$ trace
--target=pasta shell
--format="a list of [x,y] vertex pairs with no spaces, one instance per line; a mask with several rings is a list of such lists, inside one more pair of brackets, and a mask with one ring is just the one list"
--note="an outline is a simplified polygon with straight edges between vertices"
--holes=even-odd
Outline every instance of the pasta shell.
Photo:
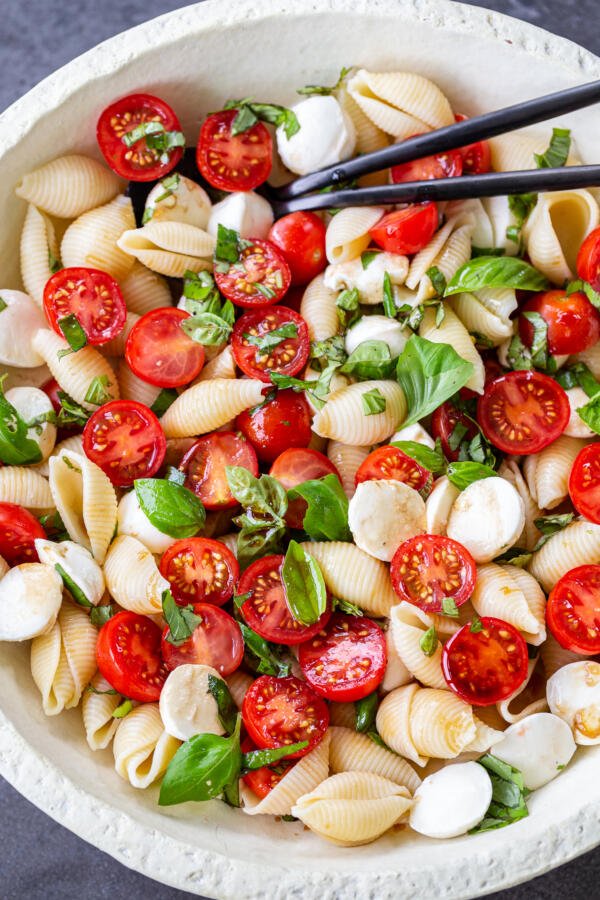
[[528,674],[525,680],[511,696],[497,704],[498,711],[504,720],[510,724],[514,724],[533,714],[548,710],[548,705],[545,694],[541,697],[531,702],[517,712],[512,712],[510,707],[514,700],[518,698],[527,687],[530,681],[538,660],[530,660],[528,667]]
[[171,294],[167,283],[163,277],[142,265],[136,260],[127,276],[120,281],[120,288],[128,310],[141,316],[150,311],[159,308],[171,306]]
[[[385,440],[397,430],[406,417],[407,408],[405,396],[400,386],[393,381],[366,381],[350,385],[330,395],[326,404],[315,416],[313,422],[313,431],[320,436],[349,444],[368,446]],[[376,390],[385,398],[386,406],[384,412],[366,415],[363,404],[363,394]]]
[[489,248],[495,246],[493,229],[491,220],[481,200],[474,198],[464,200],[451,201],[446,204],[444,211],[446,219],[456,219],[465,224],[470,221],[472,225],[471,241],[474,246],[481,248]]
[[69,349],[68,343],[49,329],[40,329],[34,336],[32,344],[35,349],[45,361],[53,376],[65,392],[75,401],[90,411],[96,408],[85,399],[92,380],[98,378],[106,381],[104,388],[110,399],[119,399],[119,393],[117,379],[111,366],[98,350],[90,346],[86,346],[74,353],[68,353],[59,359],[58,353]]
[[82,704],[83,722],[88,745],[94,751],[104,749],[110,745],[116,732],[120,720],[113,717],[113,713],[122,701],[122,697],[114,692],[110,685],[99,672],[92,678],[91,685],[96,691],[86,690],[83,695]]
[[538,623],[538,628],[536,632],[524,632],[525,640],[535,646],[540,646],[546,639],[546,621],[545,617],[546,605],[546,598],[544,593],[537,581],[529,572],[517,566],[505,565],[504,568],[522,592],[531,613]]
[[329,729],[331,735],[330,758],[330,768],[333,773],[352,771],[370,772],[405,786],[413,794],[422,781],[411,766],[397,754],[377,744],[365,734],[361,734],[350,728],[334,727]]
[[169,583],[160,573],[153,555],[140,541],[128,535],[120,535],[111,543],[104,565],[104,575],[109,593],[121,607],[136,613],[149,615],[162,612],[162,593],[169,589]]
[[8,572],[10,567],[4,558],[0,556],[0,579],[2,579],[7,572]]
[[134,228],[135,222],[131,199],[120,194],[115,199],[103,206],[90,210],[77,218],[66,230],[61,246],[61,256],[64,267],[81,266],[97,268],[107,272],[118,281],[126,277],[133,267],[133,258],[118,247],[118,239],[127,229]]
[[526,457],[524,464],[524,473],[531,496],[541,509],[552,509],[559,505],[569,494],[568,486],[569,478],[574,461],[587,442],[583,440],[563,435],[558,438],[538,453]]
[[427,245],[412,258],[407,277],[405,283],[407,288],[414,291],[418,289],[428,269],[433,266],[442,251],[456,224],[456,220],[452,219],[446,222],[433,236]]
[[148,703],[138,706],[120,721],[113,743],[113,750],[116,772],[134,788],[145,789],[155,782],[165,771],[180,745],[180,741],[166,733],[160,716],[158,703]]
[[[82,437],[81,433],[70,436],[56,445],[51,456],[56,457],[60,456],[63,450],[71,451],[77,454],[83,454]],[[41,475],[48,479],[49,473],[49,458],[35,467],[36,471]]]
[[424,653],[420,646],[420,642],[428,627],[414,614],[412,605],[404,601],[391,608],[390,617],[390,628],[394,645],[399,658],[414,677],[425,686],[442,689],[446,688],[446,682],[442,673],[442,647],[439,641],[433,654],[429,656]]
[[117,523],[117,500],[115,490],[105,473],[84,455],[67,450],[62,450],[60,455],[52,457],[49,462],[49,478],[50,490],[57,510],[71,539],[90,550],[97,562],[102,564]]
[[529,217],[523,231],[528,251],[532,264],[554,283],[561,285],[566,281],[576,277],[576,260],[578,251],[587,234],[599,225],[600,212],[596,201],[588,190],[573,190],[539,194],[536,206]]
[[197,183],[181,175],[176,175],[174,180],[170,175],[167,180],[169,187],[163,181],[159,181],[149,193],[145,203],[144,220],[183,222],[203,229],[207,228],[211,209],[211,202],[205,190]]
[[338,471],[346,495],[349,499],[355,494],[355,479],[356,473],[360,465],[367,457],[369,452],[368,448],[349,445],[341,442],[332,440],[328,442],[327,451],[327,455]]
[[446,305],[444,318],[438,327],[435,323],[435,311],[431,308],[426,309],[419,331],[421,337],[432,342],[450,345],[464,359],[470,362],[473,366],[473,373],[467,382],[465,386],[478,393],[483,393],[485,378],[485,369],[481,358],[468,332],[454,312]]
[[[353,99],[344,87],[339,93],[337,98],[342,108],[354,125],[356,137],[355,153],[363,155],[381,149],[389,144],[389,137],[371,121]],[[386,184],[388,171],[382,171],[364,176],[359,179],[360,186]]]
[[21,235],[20,248],[21,272],[23,283],[27,292],[38,304],[42,306],[44,286],[53,273],[50,259],[57,260],[59,251],[54,228],[50,220],[45,216],[33,205],[29,205],[26,215]]
[[[2,312],[2,325],[0,331],[0,364],[15,368],[9,376],[9,385],[30,384],[35,380],[39,385],[46,380],[47,370],[36,368],[43,365],[43,359],[33,346],[33,340],[38,331],[46,327],[46,321],[43,312],[32,298],[23,292],[2,289],[2,298],[4,305]],[[20,369],[27,369],[26,373],[21,373]],[[4,390],[9,386],[5,383]],[[32,369],[38,370],[32,373]],[[38,382],[38,372],[40,377]]]
[[245,410],[262,402],[262,392],[265,386],[262,382],[250,379],[227,379],[219,378],[201,382],[183,392],[168,409],[162,418],[161,423],[167,438],[185,437],[200,435],[218,429]]
[[212,360],[205,364],[200,374],[194,383],[216,379],[236,379],[236,365],[230,345],[226,345]]
[[408,684],[412,679],[411,674],[404,663],[399,656],[393,639],[391,627],[389,627],[385,633],[387,654],[387,662],[383,680],[380,685],[379,690],[382,695],[388,693],[398,687]]
[[[472,224],[459,226],[450,235],[439,252],[434,259],[433,264],[444,276],[448,282],[462,265],[470,260],[471,254],[471,244]],[[429,277],[426,273],[420,280],[417,293],[417,299],[421,302],[434,297],[436,292]]]
[[41,512],[54,506],[52,496],[47,480],[33,468],[14,466],[0,467],[0,501],[17,504],[25,507],[34,512]]
[[525,524],[523,532],[516,544],[529,551],[533,550],[542,534],[534,523],[541,515],[541,510],[532,496],[528,487],[515,460],[507,458],[502,463],[497,473],[505,478],[514,486],[523,501],[525,514]]
[[117,242],[121,250],[154,271],[167,276],[182,278],[186,270],[197,272],[204,270],[212,270],[212,257],[215,246],[215,238],[201,229],[185,223],[168,221],[151,221],[141,228],[125,231]]
[[464,326],[471,335],[482,336],[493,346],[497,346],[504,340],[513,336],[513,324],[508,318],[502,319],[483,305],[474,294],[462,293],[448,300],[444,306],[451,308]]
[[464,749],[463,753],[484,753],[488,751],[492,745],[502,737],[502,731],[491,727],[481,720],[474,716],[474,720],[476,731],[475,737]]
[[527,599],[518,581],[514,576],[515,571],[519,572],[516,566],[506,567],[491,563],[478,566],[476,582],[471,602],[478,615],[495,617],[511,624],[520,631],[532,636],[537,636],[543,627],[545,602],[543,593],[533,578],[526,572],[523,584],[527,581],[529,595],[537,602],[538,596],[537,592],[541,593],[541,621],[530,608]]
[[398,599],[392,587],[387,566],[369,555],[351,543],[336,541],[326,542],[306,542],[303,546],[317,561],[322,572],[327,588],[335,597],[357,605],[368,614],[376,617],[389,615],[390,608]]
[[549,537],[542,547],[534,553],[528,568],[530,572],[541,585],[545,592],[549,593],[559,579],[570,570],[581,565],[600,562],[600,526],[582,518],[572,522],[563,529]]
[[510,134],[500,135],[489,139],[492,167],[494,171],[517,171],[537,168],[534,154],[541,154],[548,148],[548,137],[519,132],[511,132]]
[[131,312],[127,312],[126,322],[122,330],[112,339],[101,345],[98,350],[107,358],[123,357],[125,353],[125,347],[127,339],[133,327],[140,318],[138,314]]
[[348,92],[370,121],[383,131],[399,139],[404,139],[415,134],[454,123],[454,116],[448,100],[437,86],[428,79],[418,74],[401,72],[385,73],[371,73],[361,68],[349,81],[347,87]]
[[133,373],[125,359],[120,359],[118,367],[117,378],[120,396],[124,399],[134,400],[151,408],[161,391],[161,389],[141,379]]
[[324,285],[324,277],[322,273],[308,284],[303,293],[300,308],[300,313],[306,322],[311,341],[319,341],[327,339],[337,333],[339,325],[336,302],[338,294]]
[[383,215],[385,210],[381,207],[351,207],[340,210],[329,223],[326,233],[326,253],[329,263],[340,263],[358,257],[369,245],[371,240],[369,231],[379,220]]
[[15,191],[18,196],[49,214],[61,218],[75,218],[89,210],[104,204],[116,195],[122,187],[123,183],[110,169],[96,160],[79,154],[72,154],[52,160],[22,178]]

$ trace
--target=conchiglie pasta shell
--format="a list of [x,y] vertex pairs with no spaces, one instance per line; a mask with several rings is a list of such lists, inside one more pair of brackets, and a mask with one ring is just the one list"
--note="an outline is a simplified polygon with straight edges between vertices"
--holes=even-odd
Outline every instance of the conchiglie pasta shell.
[[463,751],[476,738],[476,728],[471,707],[448,690],[419,689],[413,698],[410,715],[410,724],[412,739],[421,754],[428,757],[443,758],[453,758]]
[[540,193],[536,206],[527,221],[523,232],[532,264],[554,283],[560,285],[565,281],[575,277],[577,253],[584,239],[600,222],[600,212],[596,201],[589,191],[581,190]]
[[454,118],[449,102],[438,87],[428,79],[415,73],[396,72],[390,73],[372,73],[361,68],[349,81],[347,88],[350,95],[366,115],[375,125],[386,133],[398,138],[403,139],[415,134],[454,123]]
[[[457,227],[448,238],[432,263],[444,275],[446,282],[450,280],[460,267],[471,258],[471,234],[474,227],[470,224]],[[436,292],[429,277],[426,273],[420,280],[416,298],[421,302],[434,297]]]
[[368,246],[371,240],[369,231],[384,214],[384,209],[380,207],[351,207],[340,210],[329,223],[326,233],[326,253],[329,263],[340,263],[358,257]]
[[116,195],[122,187],[123,183],[110,169],[96,160],[79,154],[72,154],[55,159],[23,177],[17,187],[15,192],[18,196],[51,215],[61,218],[75,218],[89,210],[104,204]]
[[511,712],[511,705],[515,699],[519,697],[527,687],[531,679],[538,661],[536,660],[530,660],[528,666],[528,673],[526,678],[516,691],[509,697],[502,701],[496,704],[499,713],[506,722],[510,724],[514,724],[533,714],[545,711],[549,708],[545,695],[531,702],[517,712]]
[[534,553],[528,568],[530,572],[541,585],[545,592],[549,593],[559,579],[571,569],[584,564],[600,564],[600,526],[582,518],[572,522],[563,529],[551,536],[541,548]]
[[234,701],[237,707],[241,710],[244,697],[249,687],[253,682],[254,678],[239,669],[226,678],[227,685]]
[[126,322],[122,330],[115,337],[103,344],[98,348],[102,355],[108,358],[123,357],[125,353],[125,347],[127,339],[133,327],[140,318],[138,314],[132,312],[128,312],[126,318]]
[[119,392],[116,376],[110,364],[99,351],[90,346],[85,346],[78,351],[59,358],[58,353],[69,348],[68,343],[49,329],[40,329],[33,338],[32,345],[45,361],[53,376],[65,392],[75,401],[90,411],[97,408],[85,400],[90,384],[94,378],[107,379],[105,390],[111,399],[119,399]]
[[165,771],[180,745],[179,741],[166,733],[160,716],[158,703],[149,703],[138,706],[120,721],[113,743],[113,749],[116,772],[135,788],[145,789],[157,780]]
[[491,727],[476,716],[474,716],[474,720],[476,732],[474,739],[464,748],[463,753],[484,753],[488,751],[492,745],[502,737],[502,731]]
[[336,302],[338,293],[325,286],[322,272],[308,284],[303,293],[300,308],[300,313],[306,322],[311,341],[320,341],[330,337],[337,333],[339,325]]
[[334,727],[329,729],[331,734],[330,757],[330,766],[333,773],[352,771],[370,772],[405,786],[413,794],[422,781],[411,766],[397,754],[378,745],[366,735],[357,732],[350,728]]
[[119,719],[113,717],[113,713],[122,701],[121,696],[112,692],[111,686],[98,671],[91,681],[91,685],[98,693],[88,690],[84,692],[82,702],[82,713],[85,732],[88,745],[94,751],[104,749],[110,745],[119,724]]
[[53,506],[53,501],[48,482],[35,468],[15,466],[5,466],[0,468],[0,502],[14,503],[25,507],[34,512],[47,510]]
[[172,301],[171,294],[167,283],[163,277],[144,266],[136,260],[127,276],[120,283],[120,288],[128,310],[141,316],[147,312],[159,308],[170,306]]
[[216,238],[196,226],[174,221],[151,222],[140,228],[126,231],[118,240],[118,245],[121,250],[154,271],[166,276],[182,278],[186,270],[197,272],[204,270],[212,270],[212,258]]
[[481,358],[467,330],[453,311],[448,307],[444,307],[445,313],[443,320],[438,327],[435,323],[435,311],[431,308],[426,309],[419,331],[420,337],[435,343],[448,344],[464,359],[473,364],[473,373],[467,382],[465,386],[478,393],[483,393],[485,378],[485,369]]
[[493,346],[497,346],[504,340],[512,336],[513,332],[512,322],[508,318],[502,319],[485,307],[474,294],[464,293],[449,299],[445,304],[446,308],[450,307],[470,334],[483,335]]
[[169,583],[159,572],[154,556],[140,541],[128,535],[120,535],[111,543],[104,565],[104,572],[107,588],[110,594],[122,608],[136,613],[149,615],[162,612],[162,593],[169,589]]
[[120,396],[124,399],[133,400],[142,403],[147,406],[151,407],[161,392],[161,388],[151,384],[141,379],[133,373],[125,359],[120,359],[118,367],[117,378]]
[[35,467],[37,472],[47,478],[49,475],[49,462],[51,458],[60,456],[64,450],[71,451],[77,454],[83,454],[82,439],[82,434],[76,434],[68,437],[55,446],[53,452],[49,458]]
[[342,485],[346,494],[349,499],[355,494],[355,478],[358,468],[368,455],[369,451],[367,447],[350,445],[337,441],[332,440],[328,442],[327,451],[327,455],[329,459],[335,466],[340,474]]
[[200,374],[194,383],[216,379],[236,379],[236,365],[230,345],[226,345],[214,358],[205,364]]
[[545,594],[536,580],[529,572],[517,566],[507,565],[502,566],[522,592],[531,613],[539,625],[536,632],[529,632],[525,631],[523,635],[527,642],[539,647],[546,639],[546,622],[545,618],[546,604]]
[[[352,98],[346,89],[342,88],[337,97],[339,103],[354,125],[356,136],[355,153],[360,155],[373,152],[390,144],[389,137],[367,117],[360,107]],[[359,186],[382,184],[387,182],[388,174],[387,170],[362,176],[359,180]]]
[[50,257],[58,259],[58,246],[54,228],[50,220],[45,216],[33,205],[29,205],[22,230],[20,244],[21,275],[26,292],[41,306],[43,299],[44,286],[53,273],[50,264]]
[[510,134],[500,135],[489,139],[492,167],[496,171],[517,171],[537,168],[534,154],[542,154],[548,147],[548,137],[518,132],[511,132]]
[[471,602],[479,616],[498,618],[509,623],[522,632],[537,635],[540,630],[540,623],[530,609],[525,596],[518,583],[513,577],[513,571],[517,567],[505,567],[492,563],[478,565],[476,582]]
[[411,760],[420,766],[426,765],[427,759],[420,754],[411,737],[410,718],[412,704],[414,697],[420,688],[417,684],[413,683],[397,688],[385,696],[377,710],[376,721],[377,730],[386,744],[396,753]]
[[534,523],[541,515],[541,510],[532,496],[528,487],[515,460],[507,458],[502,463],[498,471],[499,475],[509,481],[515,488],[523,501],[525,514],[525,526],[522,534],[517,542],[518,546],[530,551],[534,548],[542,534]]
[[569,478],[574,461],[587,442],[582,439],[562,435],[538,453],[526,457],[524,465],[524,472],[531,495],[541,509],[552,509],[559,505],[569,494],[568,487]]
[[250,379],[227,379],[219,378],[201,382],[183,392],[164,414],[161,421],[164,432],[168,438],[184,437],[200,435],[218,429],[245,410],[262,402],[262,391],[265,386],[262,382]]
[[117,523],[117,500],[115,490],[105,473],[84,455],[67,450],[62,450],[60,455],[52,457],[49,462],[49,478],[50,490],[57,510],[60,514],[71,539],[89,549],[97,562],[102,564]]
[[429,687],[446,688],[446,683],[442,673],[442,647],[439,641],[435,650],[431,656],[426,656],[420,646],[420,642],[428,627],[413,613],[414,607],[410,604],[404,601],[391,608],[390,617],[390,626],[393,642],[399,658],[413,676],[424,685]]
[[116,244],[125,230],[136,227],[131,200],[121,194],[108,204],[89,211],[80,216],[68,227],[61,244],[61,256],[64,267],[81,266],[97,268],[107,272],[118,281],[126,277],[133,265],[133,258],[122,251]]
[[[330,395],[326,404],[315,416],[313,422],[313,431],[323,437],[360,446],[368,446],[385,440],[397,430],[406,417],[407,408],[405,396],[400,386],[394,381],[366,381],[350,385]],[[364,394],[373,390],[378,390],[386,400],[386,407],[383,412],[365,416],[362,398]]]
[[335,541],[327,542],[306,542],[303,546],[317,561],[321,570],[327,587],[333,596],[357,605],[369,615],[376,616],[387,616],[391,607],[398,599],[393,590],[390,579],[388,566],[375,559],[351,543]]
[[405,281],[406,287],[413,291],[417,290],[428,269],[434,265],[437,258],[442,251],[456,224],[456,219],[450,219],[435,233],[427,245],[414,256],[411,261],[408,274]]

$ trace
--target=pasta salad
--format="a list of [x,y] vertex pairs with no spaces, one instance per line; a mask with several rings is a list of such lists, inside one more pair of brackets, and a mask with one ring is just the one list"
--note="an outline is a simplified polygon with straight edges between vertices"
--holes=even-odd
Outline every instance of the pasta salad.
[[[15,192],[26,205],[21,244],[22,287],[0,292],[0,640],[30,642],[31,672],[47,716],[80,706],[87,744],[94,751],[112,747],[117,774],[136,789],[159,786],[159,805],[219,799],[246,814],[292,819],[342,847],[364,844],[403,826],[437,839],[504,827],[528,816],[528,795],[560,775],[579,745],[600,744],[600,211],[594,189],[384,207],[335,208],[321,214],[300,211],[275,220],[264,188],[463,119],[436,85],[419,74],[344,69],[334,87],[307,85],[293,108],[242,98],[203,118],[196,147],[187,149],[177,114],[166,101],[142,92],[121,98],[104,110],[96,126],[103,162],[75,153],[50,161],[23,177]],[[360,180],[370,185],[578,163],[568,128],[540,136],[516,133],[397,166]]]

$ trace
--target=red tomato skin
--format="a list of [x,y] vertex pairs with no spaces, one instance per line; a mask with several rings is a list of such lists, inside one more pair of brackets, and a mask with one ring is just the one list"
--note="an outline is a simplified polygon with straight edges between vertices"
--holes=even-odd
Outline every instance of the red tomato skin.
[[431,477],[431,473],[406,454],[399,448],[389,445],[385,445],[372,451],[360,465],[355,476],[355,485],[370,480],[395,480],[403,482],[415,490],[420,491],[427,484]]
[[192,664],[201,664],[213,666],[223,678],[231,674],[239,667],[244,655],[244,643],[238,623],[227,613],[217,606],[207,603],[194,604],[194,611],[202,617],[202,623],[198,625],[191,637],[178,647],[166,640],[169,633],[168,625],[162,632],[161,652],[167,669],[171,671],[181,665]]
[[259,471],[257,455],[252,445],[241,434],[234,432],[215,432],[199,438],[182,458],[179,469],[186,474],[185,486],[199,497],[206,509],[215,510],[233,508],[239,505],[229,489],[224,468],[229,465],[244,467],[256,477]]
[[[563,648],[585,656],[592,656],[600,653],[600,566],[589,564],[574,568],[561,577],[550,593],[546,609],[546,619],[548,627],[554,637]],[[589,631],[596,632],[593,637]],[[585,604],[587,596],[590,602]]]
[[[160,468],[164,460],[166,452],[166,438],[158,419],[152,411],[143,404],[130,400],[117,400],[104,404],[90,416],[83,430],[83,449],[86,456],[103,470],[114,485],[121,487],[130,486],[136,478],[151,478]],[[140,424],[152,448],[147,460],[143,459],[127,472],[121,465],[113,465],[115,459],[107,460],[103,454],[110,449],[110,423],[127,416],[133,420],[127,445],[122,454],[138,449],[136,436],[140,429]],[[104,449],[97,449],[96,444],[98,440],[104,445]]]
[[[98,668],[103,676],[115,690],[123,696],[139,702],[154,702],[158,700],[168,673],[161,658],[160,651],[161,632],[159,627],[146,616],[127,611],[120,611],[99,630],[96,651]],[[136,673],[131,672],[132,665],[141,670]]]
[[[460,152],[463,160],[463,174],[468,175],[482,174],[491,171],[491,147],[488,140],[483,140],[460,148]],[[455,114],[455,122],[465,121],[468,117],[462,114]]]
[[[242,779],[247,786],[251,789],[256,796],[262,799],[268,795],[271,791],[295,764],[293,760],[277,763],[277,770],[281,768],[285,767],[285,772],[278,771],[268,766],[261,767],[260,769],[251,770],[243,775]],[[245,737],[241,742],[241,749],[244,754],[258,749],[254,743],[249,737]]]
[[0,554],[10,566],[26,563],[37,562],[39,558],[34,543],[35,539],[44,539],[48,536],[38,520],[29,510],[17,504],[5,502],[0,502]]
[[[172,307],[154,309],[142,316],[134,325],[127,338],[125,350],[125,358],[133,373],[146,382],[162,388],[173,388],[185,385],[194,380],[200,373],[204,364],[205,356],[203,347],[190,339],[179,326],[183,320],[189,317],[189,312]],[[148,351],[154,350],[159,359],[168,360],[176,351],[168,352],[172,344],[185,351],[185,366],[179,374],[166,372],[157,363],[157,358],[147,360]]]
[[[290,448],[278,456],[271,467],[269,474],[277,479],[287,491],[309,480],[319,479],[331,474],[335,475],[341,483],[341,478],[337,469],[325,455],[311,448]],[[306,501],[302,497],[298,497],[293,500],[288,500],[288,508],[285,518],[288,527],[295,529],[302,529],[307,507]]]
[[572,503],[579,514],[596,524],[600,524],[600,444],[592,443],[582,448],[575,460],[571,469],[568,487]]
[[463,424],[467,429],[464,440],[472,439],[478,432],[477,426],[463,413],[454,406],[450,401],[446,401],[433,412],[431,423],[431,433],[435,440],[439,438],[444,455],[450,461],[457,461],[459,457],[459,448],[451,449],[449,441],[457,422]]
[[[274,372],[291,376],[298,374],[305,366],[310,353],[310,340],[307,324],[301,316],[287,307],[272,306],[249,310],[240,317],[235,324],[231,338],[231,347],[237,366],[249,377],[271,384],[270,372]],[[245,339],[244,334],[263,335],[286,324],[295,325],[298,336],[286,340],[271,351],[261,351]],[[292,354],[289,360],[280,360],[281,354]],[[265,362],[257,361],[266,357]],[[273,325],[265,329],[263,325]]]
[[260,461],[271,464],[285,450],[292,447],[307,447],[312,437],[310,408],[304,396],[290,389],[279,391],[274,399],[253,411],[245,411],[236,418],[236,426],[252,444]]
[[[398,547],[391,562],[390,575],[394,590],[400,598],[422,609],[428,613],[442,613],[442,596],[434,597],[432,592],[422,599],[410,591],[410,582],[406,577],[405,569],[408,561],[417,557],[423,562],[428,563],[431,559],[433,567],[444,565],[446,573],[448,569],[448,562],[458,568],[458,587],[450,593],[457,607],[467,602],[474,590],[477,572],[475,562],[468,550],[459,543],[445,536],[424,534],[409,538]],[[443,554],[440,562],[436,561],[436,554]],[[449,592],[445,590],[443,595],[448,596]],[[439,589],[438,594],[443,593]]]
[[589,282],[594,290],[600,291],[600,227],[597,227],[586,237],[581,246],[578,253],[576,266],[578,276],[585,281]]
[[[522,312],[535,312],[542,316],[548,325],[547,336],[549,352],[553,355],[568,355],[578,353],[590,348],[600,339],[600,315],[583,293],[576,292],[568,296],[564,290],[551,290],[534,296],[522,308]],[[519,330],[521,339],[527,346],[531,346],[534,333],[533,325],[522,314],[519,318]]]
[[463,169],[463,158],[459,150],[451,150],[446,152],[425,157],[396,166],[391,167],[390,174],[392,183],[402,183],[461,176]]
[[[125,326],[127,312],[125,302],[117,282],[107,273],[98,269],[86,267],[70,267],[61,269],[50,277],[44,288],[43,301],[45,315],[52,328],[60,337],[64,337],[58,322],[64,317],[74,312],[86,336],[88,344],[95,346],[104,344],[118,335]],[[104,307],[104,316],[108,316],[108,321],[96,322],[94,318],[95,307],[101,303]],[[95,291],[102,292],[103,301],[99,299],[97,294],[90,296]],[[78,287],[84,293],[77,294]],[[58,309],[62,302],[64,308]]]
[[[271,136],[263,123],[259,122],[237,136],[231,136],[231,126],[237,114],[236,109],[222,111],[209,115],[201,126],[196,153],[197,166],[204,178],[215,188],[227,191],[246,191],[254,189],[267,180],[271,171],[273,150]],[[224,171],[219,171],[223,163],[214,165],[212,161],[216,153],[230,152],[234,158],[231,165],[224,164]],[[248,153],[250,147],[250,156],[259,162],[243,167],[243,155]]]
[[[266,240],[252,239],[251,246],[241,251],[240,260],[232,264],[227,271],[214,270],[214,279],[220,292],[237,306],[251,309],[262,308],[276,304],[285,296],[291,284],[291,273],[285,258],[274,244]],[[271,289],[273,296],[267,297],[256,288],[252,289],[250,285],[260,282]],[[266,278],[260,277],[265,273],[272,279],[270,284],[265,285]],[[240,284],[244,284],[251,289],[244,289]]]
[[325,246],[325,224],[314,212],[295,212],[282,217],[271,228],[268,238],[280,251],[288,263],[291,273],[292,285],[305,285],[323,271],[327,265]]
[[422,204],[413,204],[385,215],[370,230],[370,236],[377,246],[385,251],[402,255],[411,255],[417,253],[429,243],[438,226],[438,210],[436,204],[432,202],[427,202]]
[[[239,566],[235,557],[226,545],[217,540],[203,537],[195,537],[178,540],[166,550],[161,558],[159,567],[162,575],[170,584],[170,588],[177,605],[192,605],[212,604],[216,606],[222,606],[232,597],[235,585],[239,576]],[[186,591],[178,586],[172,569],[178,569],[177,560],[183,553],[184,559],[187,553],[192,553],[192,560],[185,565],[191,565],[197,556],[206,553],[210,554],[212,562],[216,558],[220,569],[217,589],[199,592],[197,588]]]
[[[304,739],[308,740],[308,746],[289,755],[284,759],[297,759],[306,755],[320,743],[329,726],[329,711],[325,701],[318,696],[307,683],[293,676],[278,677],[263,675],[256,679],[246,692],[242,706],[242,718],[249,736],[258,747],[263,749],[280,747],[290,742],[295,743]],[[261,727],[261,719],[269,713],[268,706],[272,697],[277,697],[274,713],[280,725],[283,719],[288,726],[285,732],[288,741],[277,741],[269,730],[267,725]],[[288,723],[285,719],[286,703],[294,715],[293,721]],[[257,703],[264,696],[268,697],[263,711],[257,711]],[[293,705],[294,701],[304,706],[298,714]],[[305,721],[309,721],[309,726],[300,725]],[[305,733],[306,737],[301,737],[298,733]],[[311,713],[305,712],[308,705]]]

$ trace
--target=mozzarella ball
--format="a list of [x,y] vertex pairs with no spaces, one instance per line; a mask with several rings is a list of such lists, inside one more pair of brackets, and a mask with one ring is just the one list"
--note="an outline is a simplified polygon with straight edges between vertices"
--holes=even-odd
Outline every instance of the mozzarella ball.
[[576,744],[588,745],[600,743],[600,664],[591,660],[572,662],[557,670],[547,682],[547,700],[551,712],[566,722],[572,730]]
[[554,779],[569,762],[577,748],[569,726],[561,719],[555,715],[543,712],[527,716],[518,722],[507,728],[500,740],[491,746],[490,753],[522,772],[525,787],[532,791]]
[[433,774],[426,777],[415,792],[409,820],[410,828],[429,837],[443,839],[455,837],[466,833],[484,818],[492,798],[492,782],[484,767],[476,762],[466,762],[448,765]]
[[266,239],[274,220],[273,212],[270,205],[266,199],[252,191],[231,193],[213,207],[208,222],[208,232],[213,235],[217,235],[219,225],[235,230],[244,239],[253,238]]
[[410,334],[398,321],[384,315],[374,315],[370,316],[364,316],[355,323],[347,332],[345,338],[345,350],[349,355],[361,344],[367,341],[380,341],[386,343],[389,348],[392,357],[398,357],[403,350]]
[[[389,275],[391,283],[395,287],[394,294],[396,295],[398,287],[404,284],[408,271],[409,264],[407,257],[387,252],[379,252],[373,257],[365,268],[360,257],[340,263],[329,264],[323,275],[324,285],[334,291],[350,290],[356,289],[360,296],[360,303],[367,305],[381,304],[384,298],[383,287],[385,273]],[[399,303],[395,295],[396,306],[402,305],[403,300]]]
[[299,175],[304,175],[330,165],[338,163],[350,158],[353,154],[356,142],[356,133],[353,123],[333,96],[311,96],[292,107],[300,126],[299,130],[291,137],[287,137],[283,126],[278,127],[276,134],[278,151],[282,161],[289,170]]
[[0,582],[0,641],[24,641],[46,633],[54,625],[62,602],[63,592],[63,582],[55,569],[51,566],[39,563],[25,563],[10,569]]
[[566,392],[570,407],[570,418],[564,433],[570,437],[587,439],[595,437],[595,433],[580,417],[577,410],[589,402],[590,398],[581,387],[577,386],[567,390]]
[[477,563],[489,562],[515,544],[524,528],[525,520],[524,503],[514,486],[501,477],[489,477],[473,482],[462,491],[452,506],[447,527],[447,536],[462,544],[470,552]]
[[1,289],[0,298],[4,305],[0,312],[0,364],[24,368],[34,368],[44,364],[44,359],[33,349],[32,342],[34,336],[38,330],[47,328],[47,323],[42,310],[27,294],[15,290]]
[[176,667],[169,675],[162,689],[159,702],[160,713],[166,732],[181,741],[185,741],[197,734],[209,733],[222,736],[225,732],[219,717],[217,703],[208,686],[209,676],[223,681],[218,672],[209,666],[198,664],[186,664]]
[[99,604],[105,592],[105,582],[103,572],[101,568],[86,548],[72,541],[53,542],[45,539],[35,539],[35,546],[40,562],[55,567],[58,563],[66,574],[82,592],[87,600],[94,606]]
[[159,221],[175,221],[195,226],[202,229],[206,229],[211,209],[211,202],[206,192],[200,185],[189,179],[176,173],[171,173],[154,186],[146,198],[144,220]]
[[389,443],[401,441],[409,441],[419,443],[432,450],[436,447],[433,439],[430,435],[418,422],[400,429],[389,439]]
[[[6,398],[26,424],[32,422],[38,417],[54,412],[51,401],[45,392],[38,388],[34,387],[23,386],[10,389],[6,393]],[[43,460],[47,459],[51,454],[56,442],[57,430],[54,422],[44,421],[27,429],[27,438],[35,442],[39,447]]]
[[357,485],[356,491],[349,503],[348,522],[356,545],[365,552],[383,561],[390,562],[395,552],[401,543],[411,537],[425,532],[425,503],[417,492],[403,483],[395,480],[368,480]]
[[124,495],[119,503],[118,510],[118,533],[129,535],[136,538],[152,553],[161,554],[176,541],[176,539],[158,530],[150,521],[140,506],[135,488]]
[[445,535],[452,507],[460,495],[459,489],[444,475],[435,481],[431,492],[425,503],[426,511],[426,524],[427,534]]

